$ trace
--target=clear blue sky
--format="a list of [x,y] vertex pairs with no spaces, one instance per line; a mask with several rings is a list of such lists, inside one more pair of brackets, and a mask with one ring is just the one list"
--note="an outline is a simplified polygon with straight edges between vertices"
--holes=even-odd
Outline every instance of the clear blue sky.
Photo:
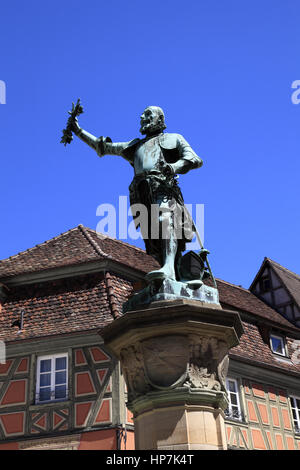
[[1,4],[1,54],[0,77],[7,85],[6,105],[0,105],[1,203],[0,259],[2,259],[40,243],[81,223],[95,229],[99,220],[95,210],[100,203],[117,204],[119,195],[127,195],[133,172],[127,162],[118,157],[107,156],[100,160],[94,152],[78,140],[66,147],[59,143],[71,102],[81,97],[85,112],[80,118],[81,126],[97,136],[108,135],[114,140],[128,140],[139,136],[139,116],[147,105],[159,105],[165,110],[167,131],[181,133],[204,160],[202,168],[180,177],[180,183],[186,202],[205,204],[205,244],[211,252],[210,261],[216,277],[248,287],[264,257],[267,256],[300,274],[299,240],[300,106],[291,103],[292,82],[300,78],[300,4],[298,0],[201,0],[103,1],[53,0],[49,2],[12,0]]

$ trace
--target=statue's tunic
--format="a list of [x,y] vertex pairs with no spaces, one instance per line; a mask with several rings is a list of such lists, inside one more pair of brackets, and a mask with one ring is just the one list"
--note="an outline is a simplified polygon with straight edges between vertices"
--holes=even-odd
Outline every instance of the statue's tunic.
[[[178,241],[178,255],[185,250],[185,243],[191,241],[194,235],[194,227],[190,216],[184,208],[184,203],[181,191],[174,176],[165,176],[162,169],[167,164],[175,163],[183,159],[186,164],[180,173],[185,173],[191,169],[202,166],[202,161],[195,153],[183,137],[178,134],[161,133],[144,139],[135,139],[129,142],[113,143],[110,138],[99,138],[97,149],[98,155],[119,155],[126,159],[134,168],[135,176],[129,188],[131,206],[138,203],[145,205],[148,211],[148,237],[144,237],[145,231],[141,228],[145,243],[147,253],[155,257],[162,263],[161,254],[161,238],[151,238],[151,205],[156,204],[165,211],[169,211],[172,217],[170,223],[171,229],[176,230],[176,237]],[[140,221],[136,221],[137,229]]]

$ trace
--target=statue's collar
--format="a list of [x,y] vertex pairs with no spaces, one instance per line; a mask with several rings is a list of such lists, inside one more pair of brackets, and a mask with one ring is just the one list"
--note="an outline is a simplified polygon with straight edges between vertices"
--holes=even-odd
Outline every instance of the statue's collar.
[[163,135],[163,132],[162,131],[159,131],[155,132],[155,133],[148,136],[143,139],[143,141],[147,141],[155,137],[157,137]]

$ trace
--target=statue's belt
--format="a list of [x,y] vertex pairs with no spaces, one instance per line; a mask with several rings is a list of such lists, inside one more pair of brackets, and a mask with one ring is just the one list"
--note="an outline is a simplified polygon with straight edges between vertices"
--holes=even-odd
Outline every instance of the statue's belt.
[[136,175],[135,176],[133,181],[141,179],[143,179],[148,176],[155,176],[159,178],[164,179],[165,178],[160,171],[156,170],[147,170],[149,171],[145,171]]
[[135,176],[132,182],[129,187],[131,203],[139,201],[139,184],[143,181],[147,182],[149,186],[149,199],[153,201],[153,196],[163,195],[169,199],[175,198],[179,204],[184,204],[182,195],[179,187],[176,180],[172,177],[167,179],[160,171],[150,170],[152,171],[146,171]]

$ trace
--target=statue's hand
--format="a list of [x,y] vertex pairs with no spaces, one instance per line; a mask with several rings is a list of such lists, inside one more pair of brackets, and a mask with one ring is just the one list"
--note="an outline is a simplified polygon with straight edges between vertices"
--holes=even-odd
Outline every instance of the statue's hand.
[[73,110],[69,111],[68,110],[69,116],[67,124],[66,129],[63,130],[63,135],[61,139],[61,144],[62,142],[64,145],[72,143],[73,137],[72,133],[76,134],[74,135],[79,135],[81,129],[78,123],[77,116],[83,113],[83,109],[80,103],[80,99],[78,99],[76,105],[72,102],[72,109]]
[[79,125],[78,120],[77,118],[70,118],[70,123],[72,132],[76,135],[80,132],[81,129]]
[[159,165],[160,165],[160,170],[163,175],[168,178],[173,177],[175,173],[172,165],[170,164],[165,163],[161,161]]

